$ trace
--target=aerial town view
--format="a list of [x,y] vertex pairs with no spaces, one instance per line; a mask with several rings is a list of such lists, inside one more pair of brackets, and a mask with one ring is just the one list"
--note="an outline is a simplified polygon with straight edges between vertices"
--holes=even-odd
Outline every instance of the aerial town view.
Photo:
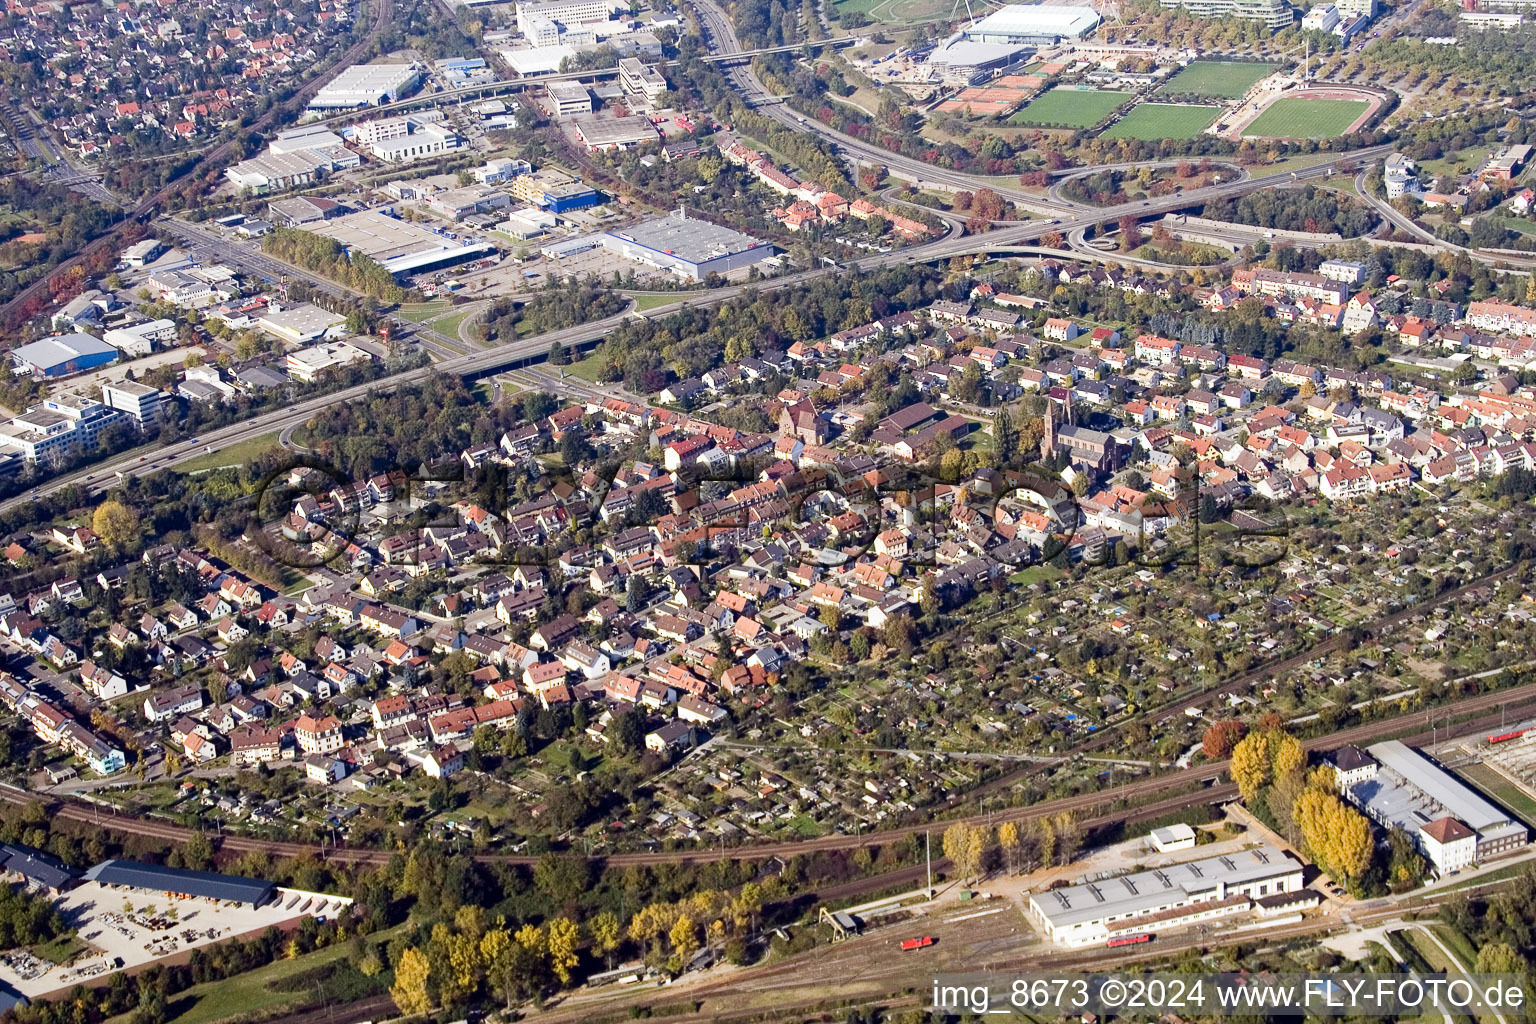
[[1041,1024],[1350,1018],[1516,1024],[1536,986],[1536,0],[248,0],[11,0],[0,23],[0,1001],[0,1024],[372,1024],[411,1022],[960,1024],[1006,1014]]

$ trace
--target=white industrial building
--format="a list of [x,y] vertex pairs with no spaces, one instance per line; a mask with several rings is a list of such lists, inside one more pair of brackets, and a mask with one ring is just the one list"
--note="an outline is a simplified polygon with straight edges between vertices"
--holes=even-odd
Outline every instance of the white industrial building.
[[1395,739],[1366,748],[1372,763],[1358,767],[1356,782],[1344,791],[1347,798],[1382,828],[1402,828],[1441,876],[1478,862],[1509,853],[1528,845],[1528,829],[1508,812],[1489,801],[1418,752]]
[[286,358],[286,366],[289,376],[296,380],[307,383],[313,382],[323,373],[329,370],[342,368],[354,364],[365,364],[373,358],[367,352],[348,342],[341,341],[323,344],[289,353]]
[[1024,45],[1053,45],[1064,39],[1078,39],[1091,33],[1099,24],[1101,16],[1090,6],[1062,6],[1038,4],[1011,4],[1000,9],[974,23],[963,32],[973,42]]
[[676,214],[609,231],[597,237],[598,243],[625,258],[672,272],[687,280],[701,281],[711,273],[723,275],[760,263],[776,254],[773,246],[743,233],[706,221],[688,218],[680,209]]
[[126,356],[135,358],[151,354],[156,344],[175,340],[178,334],[178,326],[173,320],[161,318],[111,329],[104,332],[102,340],[116,348]]
[[516,9],[516,22],[519,33],[531,39],[542,31],[548,32],[541,23],[552,23],[562,29],[577,28],[605,24],[610,18],[612,4],[607,0],[549,0],[549,2],[533,3],[518,2]]
[[396,218],[381,210],[371,209],[308,225],[306,230],[335,239],[349,250],[372,258],[393,274],[399,275],[447,266],[494,253],[494,248],[487,243],[454,241],[421,225]]
[[289,153],[308,150],[322,150],[331,147],[340,147],[344,144],[342,138],[328,128],[322,125],[312,125],[290,129],[278,133],[268,142],[268,151],[272,153]]
[[440,118],[426,118],[411,116],[372,122],[358,128],[357,137],[367,146],[369,154],[386,163],[402,164],[439,155],[461,147],[462,139]]
[[345,332],[346,316],[309,304],[303,304],[284,309],[270,309],[256,320],[257,325],[280,339],[295,344],[304,344],[314,340],[333,336]]
[[1263,844],[1254,848],[1031,894],[1028,913],[1053,942],[1074,947],[1101,944],[1115,938],[1188,925],[1198,921],[1229,917],[1250,912],[1256,899],[1303,889],[1303,865],[1273,845]]
[[551,45],[545,44],[525,48],[499,50],[499,54],[512,70],[523,76],[558,72],[566,59],[575,57],[576,52],[572,46],[564,43]]
[[338,145],[315,149],[296,149],[290,152],[264,152],[226,168],[225,176],[237,186],[258,194],[314,183],[333,171],[358,167],[361,161],[356,153]]
[[667,91],[668,87],[666,80],[655,67],[644,64],[639,58],[628,57],[620,60],[618,64],[620,86],[624,92],[636,97],[643,97],[649,101],[655,101]]
[[420,84],[422,73],[414,64],[371,64],[351,66],[345,69],[320,90],[310,104],[311,108],[346,108],[372,106],[395,101]]

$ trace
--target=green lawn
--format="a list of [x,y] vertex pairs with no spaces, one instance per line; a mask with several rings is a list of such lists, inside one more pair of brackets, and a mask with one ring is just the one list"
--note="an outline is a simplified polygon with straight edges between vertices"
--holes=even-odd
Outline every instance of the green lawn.
[[1052,89],[1032,102],[1010,119],[1009,124],[1033,125],[1079,129],[1091,128],[1104,120],[1115,110],[1132,98],[1133,94],[1124,92],[1083,90],[1059,87]]
[[1258,63],[1207,61],[1195,61],[1173,76],[1159,91],[1171,94],[1185,94],[1234,99],[1243,96],[1254,84],[1274,71],[1279,65]]
[[597,383],[597,374],[601,364],[599,356],[595,353],[568,365],[563,368],[566,373],[592,383]]
[[417,323],[422,323],[448,312],[452,309],[452,301],[444,299],[436,299],[421,303],[409,303],[403,304],[396,310],[396,314],[402,318]]
[[682,300],[686,296],[678,295],[642,295],[634,297],[636,311],[643,312],[656,308],[676,303]]
[[229,467],[237,467],[251,463],[259,456],[278,444],[279,432],[275,431],[264,435],[204,454],[174,467],[177,473],[194,473]]
[[[293,959],[276,961],[264,967],[223,980],[198,984],[168,1000],[171,1011],[167,1024],[208,1024],[235,1019],[267,1019],[276,1017],[284,1008],[298,1006],[313,999],[312,990],[274,991],[271,985],[349,957],[349,944],[341,943]],[[370,942],[386,941],[399,927],[370,936]],[[127,1024],[133,1014],[129,1013],[113,1019],[109,1024]]]
[[1242,132],[1245,137],[1274,138],[1333,138],[1342,135],[1368,108],[1369,104],[1364,101],[1311,99],[1294,97],[1286,97],[1276,101]]
[[1536,823],[1536,801],[1492,768],[1481,764],[1471,764],[1457,770],[1465,779],[1513,812],[1528,823]]
[[1506,228],[1528,235],[1536,235],[1536,220],[1519,217],[1507,216],[1501,219],[1503,224]]
[[1103,133],[1105,137],[1156,141],[1164,139],[1189,139],[1198,136],[1218,116],[1219,108],[1210,106],[1154,103],[1145,103],[1139,105]]

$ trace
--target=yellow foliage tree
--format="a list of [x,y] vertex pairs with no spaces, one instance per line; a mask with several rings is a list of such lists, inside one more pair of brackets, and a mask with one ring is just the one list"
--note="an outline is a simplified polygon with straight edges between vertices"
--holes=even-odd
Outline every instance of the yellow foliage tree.
[[692,918],[683,914],[675,922],[669,932],[669,938],[673,951],[682,964],[686,964],[699,947],[697,928]]
[[558,917],[549,922],[547,939],[551,969],[562,984],[569,984],[571,977],[571,970],[578,962],[579,932],[576,923],[565,917]]
[[1256,731],[1246,736],[1233,748],[1229,770],[1245,802],[1252,802],[1264,787],[1268,785],[1272,776],[1271,733],[1266,731]]
[[593,954],[607,958],[618,948],[622,939],[621,927],[617,916],[610,911],[602,911],[593,917],[589,924],[592,940]]
[[140,535],[140,523],[138,515],[134,509],[115,499],[109,499],[97,507],[92,518],[92,529],[104,544],[115,550],[123,549]]
[[945,830],[942,843],[944,853],[951,860],[961,877],[975,877],[980,873],[988,839],[988,831],[982,827],[956,821]]
[[430,970],[430,962],[425,954],[414,948],[408,948],[403,953],[395,972],[395,982],[390,991],[391,996],[400,1012],[405,1015],[423,1015],[431,1009],[431,1000],[427,986]]
[[1016,869],[1015,864],[1019,843],[1019,834],[1017,825],[1010,821],[1005,821],[998,827],[998,842],[1008,869],[1011,873]]
[[1309,786],[1297,799],[1294,810],[1295,821],[1300,830],[1303,844],[1315,860],[1337,880],[1349,883],[1357,882],[1369,868],[1374,846],[1368,822],[1361,814],[1327,790]]

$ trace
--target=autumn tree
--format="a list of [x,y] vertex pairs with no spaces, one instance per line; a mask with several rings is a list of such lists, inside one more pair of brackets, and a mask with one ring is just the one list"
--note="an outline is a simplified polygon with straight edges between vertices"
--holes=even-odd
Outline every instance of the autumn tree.
[[998,827],[998,843],[1003,856],[1007,870],[1011,873],[1017,870],[1016,862],[1019,851],[1019,833],[1017,825],[1010,821],[1005,821]]
[[140,536],[140,522],[138,514],[132,507],[114,499],[108,499],[98,506],[92,517],[92,529],[104,544],[114,550],[123,550]]
[[612,955],[618,948],[622,940],[621,926],[617,916],[610,911],[604,910],[595,915],[588,924],[592,939],[592,950],[595,955],[604,957],[608,968],[612,966]]
[[1214,723],[1206,729],[1202,741],[1202,750],[1206,757],[1212,760],[1223,760],[1232,756],[1233,750],[1246,733],[1246,728],[1240,720],[1228,719]]
[[1296,801],[1294,813],[1304,847],[1318,864],[1337,880],[1352,885],[1359,882],[1369,868],[1373,849],[1373,842],[1369,824],[1363,816],[1328,790],[1310,785]]
[[568,984],[571,979],[571,969],[578,963],[579,931],[575,922],[566,917],[558,917],[549,922],[547,939],[549,962],[551,969],[562,984]]
[[402,1014],[407,1016],[426,1014],[431,1008],[432,1003],[428,990],[428,981],[431,971],[431,964],[426,954],[414,948],[408,948],[403,953],[395,971],[395,981],[390,990],[391,997]]
[[980,875],[989,835],[984,828],[964,822],[956,822],[947,828],[943,836],[942,847],[945,854],[952,862],[960,876],[968,878]]

